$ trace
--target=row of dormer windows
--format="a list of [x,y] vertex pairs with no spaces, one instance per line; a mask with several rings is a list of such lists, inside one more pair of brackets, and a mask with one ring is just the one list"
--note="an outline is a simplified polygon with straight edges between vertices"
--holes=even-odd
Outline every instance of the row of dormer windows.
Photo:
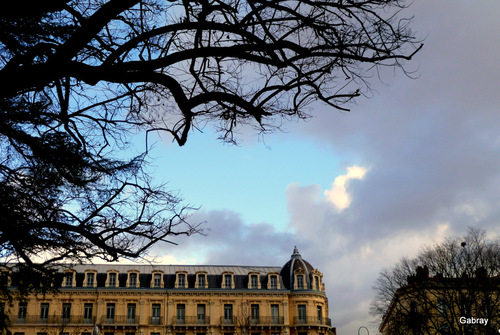
[[[221,288],[226,289],[235,289],[235,283],[234,274],[231,272],[224,272],[222,275]],[[97,271],[93,270],[89,270],[85,272],[83,287],[97,287]],[[152,273],[152,278],[149,287],[154,288],[161,288],[165,287],[163,272],[157,271]],[[111,270],[107,272],[105,287],[113,288],[119,286],[118,281],[119,271]],[[128,271],[127,278],[126,287],[132,288],[136,288],[140,286],[139,277],[139,272],[135,271]],[[63,287],[76,287],[76,272],[68,269],[64,274]],[[248,289],[261,289],[260,273],[250,273],[248,276]],[[175,288],[188,288],[187,277],[188,273],[184,271],[180,271],[176,273]],[[195,280],[194,288],[208,288],[207,272],[197,272]],[[268,282],[267,289],[281,289],[278,273],[272,273],[268,275]]]

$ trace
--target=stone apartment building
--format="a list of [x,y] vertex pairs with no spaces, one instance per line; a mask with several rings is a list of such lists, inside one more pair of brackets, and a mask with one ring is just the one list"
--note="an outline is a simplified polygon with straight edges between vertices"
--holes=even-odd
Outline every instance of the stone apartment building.
[[[328,300],[325,294],[322,273],[301,257],[296,247],[290,259],[283,267],[252,266],[168,265],[79,265],[58,270],[62,276],[61,288],[55,293],[30,295],[20,300],[0,302],[0,307],[8,318],[8,331],[14,335],[332,335],[336,333],[328,316]],[[20,280],[14,271],[11,275],[10,285],[12,290],[16,290],[16,281]]]

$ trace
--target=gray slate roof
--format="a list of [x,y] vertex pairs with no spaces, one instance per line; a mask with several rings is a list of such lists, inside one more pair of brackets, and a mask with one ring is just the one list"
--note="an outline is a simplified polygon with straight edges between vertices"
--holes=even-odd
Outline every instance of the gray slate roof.
[[132,264],[84,264],[71,267],[77,272],[84,272],[87,270],[95,270],[99,273],[105,273],[110,270],[115,270],[121,273],[125,273],[131,270],[136,270],[142,273],[151,273],[158,270],[163,272],[165,274],[174,274],[179,271],[185,271],[189,274],[195,274],[200,271],[205,271],[209,275],[219,275],[225,272],[232,272],[236,275],[247,275],[251,272],[257,272],[263,275],[273,272],[279,273],[282,267],[272,266],[239,266],[217,265],[154,265]]

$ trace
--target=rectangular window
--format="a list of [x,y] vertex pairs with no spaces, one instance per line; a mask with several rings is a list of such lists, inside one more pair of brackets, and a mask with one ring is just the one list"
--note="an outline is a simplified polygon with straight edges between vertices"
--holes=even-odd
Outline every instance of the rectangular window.
[[130,273],[129,276],[129,287],[137,287],[137,273]]
[[206,324],[206,308],[205,304],[198,304],[197,307],[197,323],[200,324]]
[[152,304],[152,316],[151,323],[154,324],[160,324],[161,309],[161,305],[159,304]]
[[93,304],[91,303],[85,303],[84,306],[84,323],[87,324],[92,324],[93,322]]
[[233,324],[233,308],[232,304],[224,304],[224,324]]
[[306,324],[306,305],[298,305],[298,316],[299,324]]
[[63,303],[62,306],[62,322],[65,323],[69,323],[70,319],[71,311],[71,303]]
[[270,288],[272,289],[276,289],[278,288],[277,281],[277,276],[272,276],[270,277],[271,283]]
[[303,289],[304,287],[304,282],[303,275],[297,275],[297,288],[299,289]]
[[224,274],[224,278],[225,288],[232,288],[232,276],[230,274],[226,274],[225,276]]
[[18,322],[20,323],[24,323],[26,322],[27,310],[27,303],[23,302],[21,302],[19,303],[18,312]]
[[259,324],[259,305],[257,304],[252,304],[251,307],[251,324],[255,325],[258,324]]
[[274,324],[279,324],[279,305],[277,304],[272,304],[271,307],[271,323]]
[[322,321],[322,306],[317,306],[317,319],[319,324],[323,324]]
[[439,315],[442,316],[446,317],[447,315],[447,306],[446,299],[444,298],[438,298],[438,305],[437,307]]
[[108,286],[111,287],[116,287],[116,283],[117,275],[116,273],[109,273],[109,277]]
[[313,277],[315,278],[315,289],[319,291],[320,290],[319,277],[315,276],[317,277]]
[[115,303],[107,303],[106,308],[106,323],[111,324],[115,323],[114,322],[115,314]]
[[40,308],[40,322],[42,323],[46,323],[48,322],[49,314],[49,303],[41,303]]
[[184,288],[185,286],[185,274],[178,274],[178,287]]
[[87,273],[87,279],[86,286],[88,287],[92,287],[94,286],[95,274],[93,273]]
[[251,275],[251,288],[255,289],[258,288],[258,276],[256,275]]
[[72,285],[73,277],[73,273],[71,272],[69,272],[65,274],[65,282],[64,286],[67,287],[71,287]]
[[180,324],[184,324],[185,322],[185,305],[183,304],[177,304],[177,323]]
[[487,318],[490,318],[490,304],[491,306],[490,299],[488,298],[483,298],[482,301],[481,305],[482,309],[483,316]]
[[154,287],[157,288],[161,287],[161,274],[157,273],[155,274],[154,275]]
[[136,310],[136,304],[134,303],[128,303],[127,306],[127,324],[135,324]]
[[203,288],[205,287],[205,281],[206,279],[204,274],[199,274],[198,277],[198,287]]

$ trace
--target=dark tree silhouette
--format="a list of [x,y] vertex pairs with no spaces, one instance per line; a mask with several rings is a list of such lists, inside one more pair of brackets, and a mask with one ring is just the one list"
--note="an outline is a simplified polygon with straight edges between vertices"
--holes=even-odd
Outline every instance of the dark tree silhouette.
[[[35,1],[14,1],[0,12],[0,242],[2,259],[21,261],[42,271],[57,261],[81,262],[97,257],[112,261],[122,257],[136,258],[157,241],[169,241],[175,234],[189,234],[199,231],[199,226],[189,225],[179,198],[161,186],[155,186],[144,167],[148,149],[147,134],[152,131],[166,131],[180,146],[185,144],[191,131],[210,125],[216,128],[222,141],[235,142],[234,132],[242,125],[254,126],[261,132],[273,131],[286,118],[307,118],[306,108],[311,102],[320,101],[334,108],[346,110],[346,103],[370,89],[367,78],[381,66],[401,68],[421,48],[409,27],[410,20],[397,18],[404,5],[400,0],[319,0],[145,0]],[[146,146],[137,157],[125,156],[131,152],[130,136],[142,132],[146,135]]]
[[[413,259],[404,258],[392,268],[381,272],[375,284],[376,296],[371,305],[371,312],[377,319],[383,334],[422,334],[448,334],[453,335],[480,334],[496,334],[499,327],[500,313],[500,244],[499,240],[488,240],[484,232],[476,229],[471,229],[465,237],[451,238],[440,244],[425,248]],[[488,319],[488,325],[463,323],[469,318],[479,318]]]

